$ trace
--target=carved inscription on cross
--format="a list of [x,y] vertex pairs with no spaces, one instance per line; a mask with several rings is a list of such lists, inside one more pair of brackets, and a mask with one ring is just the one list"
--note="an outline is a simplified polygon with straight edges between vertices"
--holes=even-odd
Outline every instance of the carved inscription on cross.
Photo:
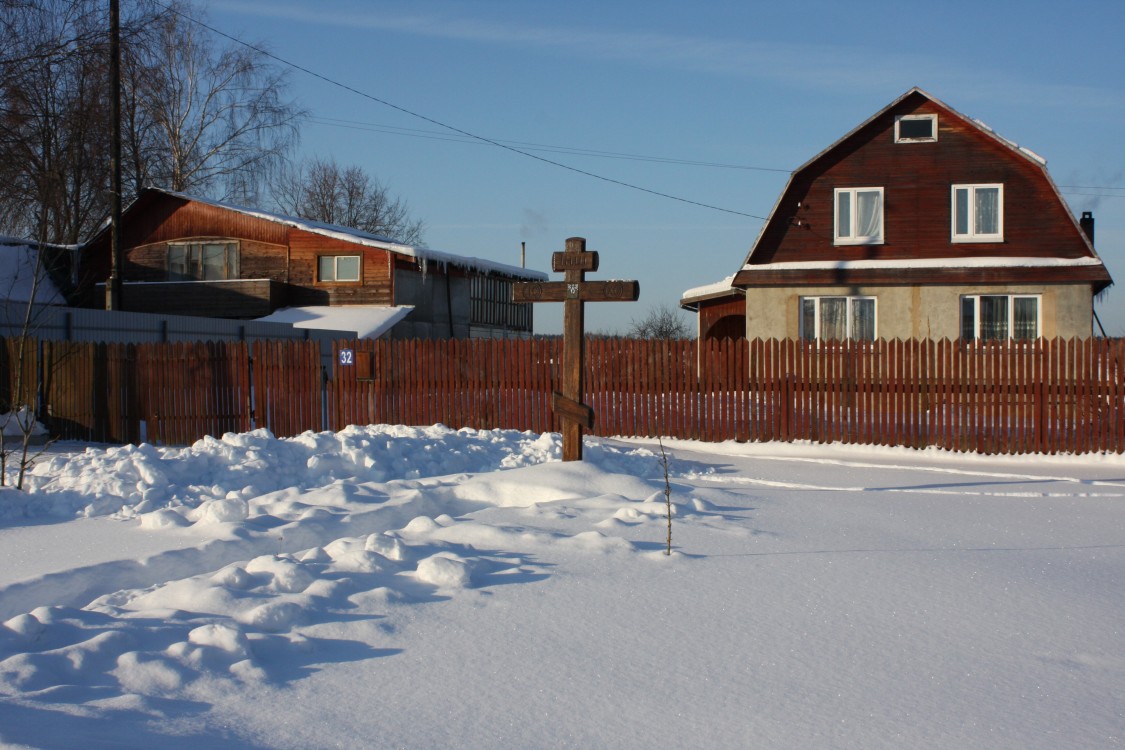
[[588,301],[636,301],[640,294],[638,281],[585,281],[585,272],[598,270],[599,260],[597,252],[587,251],[585,238],[575,237],[566,240],[565,251],[552,254],[552,271],[565,273],[564,282],[529,282],[513,284],[513,303],[564,302],[564,334],[561,390],[552,393],[552,409],[562,420],[563,461],[582,460],[582,428],[591,429],[594,423],[593,409],[582,402],[584,393],[584,303]]

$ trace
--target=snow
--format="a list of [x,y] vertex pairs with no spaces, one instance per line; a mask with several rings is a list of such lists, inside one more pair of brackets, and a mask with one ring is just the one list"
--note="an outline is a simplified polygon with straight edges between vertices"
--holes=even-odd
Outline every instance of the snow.
[[[727,295],[736,291],[733,286],[734,274],[726,277],[721,281],[689,289],[683,292],[681,296],[681,304],[688,302],[697,302],[704,299]],[[740,294],[743,290],[739,289]]]
[[257,319],[262,322],[290,323],[294,328],[303,328],[353,332],[357,338],[377,339],[389,330],[413,310],[412,306],[345,305],[347,306],[313,306],[280,308],[267,316]]
[[667,527],[661,445],[647,440],[587,440],[583,463],[561,463],[558,435],[381,425],[278,439],[263,430],[203,439],[188,447],[52,445],[32,470],[27,491],[0,489],[0,746],[37,748],[618,747],[797,748],[1107,748],[1125,745],[1122,576],[1125,572],[1125,458],[1110,455],[999,457],[841,445],[666,442],[672,505],[673,554],[664,554]]
[[982,256],[978,257],[960,257],[921,259],[886,259],[778,262],[763,264],[748,264],[743,266],[743,271],[812,270],[932,268],[989,268],[998,267],[1007,268],[1100,266],[1102,262],[1096,257],[1065,258]]
[[0,412],[0,433],[5,441],[20,440],[27,435],[33,440],[42,442],[47,436],[47,429],[36,420],[34,416],[27,407],[22,407],[16,411]]
[[34,301],[40,304],[65,304],[65,300],[57,287],[44,270],[40,268],[38,285],[34,284],[36,269],[36,259],[37,247],[25,240],[0,236],[0,289],[4,298],[13,302],[28,302],[34,295]]

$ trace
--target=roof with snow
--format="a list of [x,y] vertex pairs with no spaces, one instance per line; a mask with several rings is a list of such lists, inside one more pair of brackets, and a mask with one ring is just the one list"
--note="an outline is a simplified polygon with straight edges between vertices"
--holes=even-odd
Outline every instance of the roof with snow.
[[721,281],[689,289],[681,294],[680,306],[690,309],[694,309],[701,302],[709,300],[735,296],[742,296],[743,290],[733,286],[734,275],[730,275]]
[[414,309],[410,306],[345,305],[347,306],[316,306],[280,308],[269,315],[257,320],[265,322],[287,323],[296,328],[353,332],[358,339],[376,339],[388,332],[395,324],[402,320]]
[[145,194],[158,193],[185,200],[225,209],[247,216],[300,229],[308,232],[365,246],[383,249],[407,257],[413,258],[422,264],[434,263],[440,266],[448,265],[469,270],[500,274],[532,280],[544,280],[548,278],[546,273],[484,259],[459,255],[442,251],[400,243],[388,237],[367,232],[362,230],[245,207],[154,187],[148,187],[143,190],[130,206],[135,205]]
[[[66,300],[43,266],[37,244],[23,239],[7,237],[0,237],[0,293],[6,301],[19,302],[35,301],[37,304],[66,305]],[[34,283],[38,268],[38,284]]]
[[928,269],[949,268],[1065,268],[1103,265],[1097,258],[1057,258],[996,256],[998,257],[902,259],[850,260],[828,261],[795,261],[748,265],[742,269],[747,272],[790,270]]

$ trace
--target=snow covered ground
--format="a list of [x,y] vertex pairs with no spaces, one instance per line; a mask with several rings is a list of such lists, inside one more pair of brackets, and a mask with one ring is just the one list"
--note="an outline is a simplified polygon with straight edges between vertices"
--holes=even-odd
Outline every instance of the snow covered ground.
[[665,556],[664,476],[655,441],[588,441],[583,464],[561,464],[557,435],[378,426],[278,440],[263,431],[203,440],[188,448],[67,446],[54,449],[33,471],[34,493],[0,492],[0,746],[45,748],[642,748],[1109,748],[1125,746],[1125,462],[1117,456],[1004,458],[844,446],[669,443],[674,554]]

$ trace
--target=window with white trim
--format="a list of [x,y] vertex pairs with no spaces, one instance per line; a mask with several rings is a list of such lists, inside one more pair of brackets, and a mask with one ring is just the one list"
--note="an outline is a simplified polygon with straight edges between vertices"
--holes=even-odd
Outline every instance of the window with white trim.
[[1033,340],[1039,337],[1041,328],[1040,311],[1040,295],[966,295],[961,297],[961,338],[970,341],[980,341]]
[[997,242],[1003,240],[1003,184],[981,184],[979,185],[952,185],[952,241],[957,242]]
[[239,279],[239,254],[238,243],[225,241],[203,242],[169,243],[167,259],[167,277],[169,281],[203,281]]
[[357,255],[323,255],[318,257],[318,282],[359,282],[361,278],[361,257]]
[[834,237],[837,245],[856,244],[883,244],[883,187],[870,188],[838,188],[834,190],[835,200]]
[[938,141],[937,114],[916,114],[897,116],[895,122],[895,143],[910,143],[933,142]]
[[876,337],[876,298],[855,296],[825,296],[821,297],[800,297],[800,335],[803,340],[814,341],[833,341],[852,340],[873,341]]

